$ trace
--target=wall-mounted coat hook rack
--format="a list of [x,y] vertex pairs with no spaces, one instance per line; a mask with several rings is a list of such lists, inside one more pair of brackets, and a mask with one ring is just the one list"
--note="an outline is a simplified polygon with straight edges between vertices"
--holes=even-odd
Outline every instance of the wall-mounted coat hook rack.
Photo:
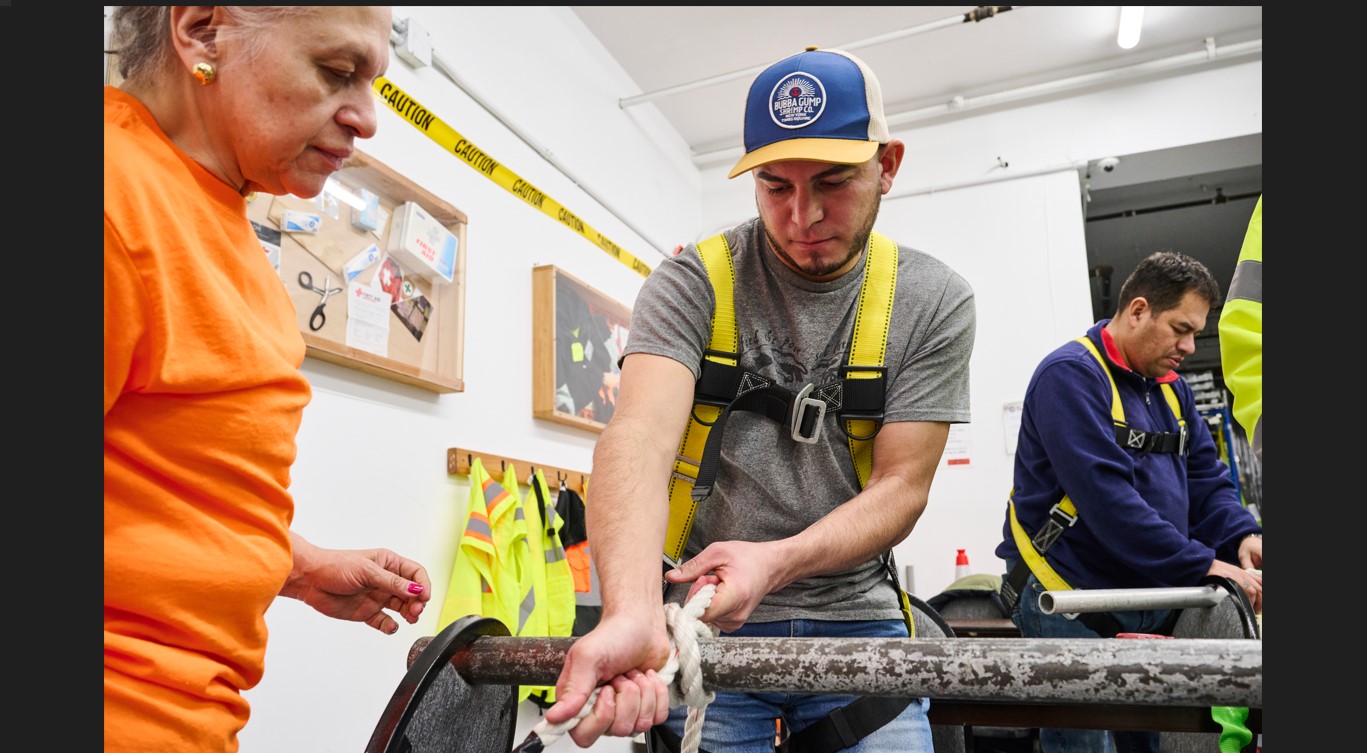
[[510,465],[518,469],[519,473],[530,472],[538,467],[549,480],[552,476],[568,488],[582,495],[590,475],[581,471],[489,453],[460,448],[448,448],[447,457],[447,472],[451,475],[468,475],[474,459],[479,458],[486,469],[492,470],[496,466],[503,472]]

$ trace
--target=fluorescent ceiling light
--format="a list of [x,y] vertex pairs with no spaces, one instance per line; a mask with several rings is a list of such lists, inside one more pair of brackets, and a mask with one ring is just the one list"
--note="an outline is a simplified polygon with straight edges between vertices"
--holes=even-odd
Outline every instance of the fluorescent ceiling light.
[[1123,49],[1130,49],[1136,46],[1139,40],[1142,27],[1142,23],[1145,6],[1121,6],[1117,39],[1117,45]]
[[354,193],[348,190],[335,180],[328,177],[323,190],[334,196],[344,203],[358,210],[363,211],[366,209],[366,202]]

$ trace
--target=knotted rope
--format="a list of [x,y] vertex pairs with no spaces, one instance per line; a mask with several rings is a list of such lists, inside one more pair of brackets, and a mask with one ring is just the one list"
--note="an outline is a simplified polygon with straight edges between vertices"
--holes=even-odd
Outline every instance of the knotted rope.
[[[700,746],[701,732],[706,706],[714,699],[715,693],[704,690],[698,641],[714,639],[719,631],[699,621],[715,595],[715,585],[709,584],[702,587],[683,607],[672,603],[664,605],[667,629],[672,649],[668,660],[658,675],[668,687],[671,709],[685,703],[689,707],[680,753],[697,753]],[[600,691],[596,687],[576,716],[559,724],[550,724],[543,718],[534,728],[526,741],[513,751],[526,753],[547,748],[592,711]],[[534,740],[540,743],[535,747],[528,747]]]

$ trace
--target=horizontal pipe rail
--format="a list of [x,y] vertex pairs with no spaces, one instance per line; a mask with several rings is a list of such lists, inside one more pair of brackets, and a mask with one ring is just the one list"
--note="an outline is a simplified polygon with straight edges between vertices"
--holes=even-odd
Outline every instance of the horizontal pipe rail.
[[[766,638],[723,638],[699,643],[704,685],[708,690],[929,697],[936,699],[1031,704],[1101,704],[1188,707],[1231,706],[1262,708],[1261,641],[1242,639],[1177,639],[1158,641],[1026,638],[918,638],[914,639]],[[574,638],[546,638],[483,636],[453,655],[450,663],[468,684],[554,685]],[[410,665],[430,639],[419,639],[410,651]]]
[[1227,591],[1211,586],[1190,587],[1113,589],[1055,590],[1045,591],[1039,595],[1039,608],[1046,614],[1062,614],[1133,610],[1172,609],[1215,606],[1228,595]]
[[[1209,707],[1177,707],[1094,704],[1017,704],[933,699],[927,714],[932,725],[992,726],[1014,728],[1057,728],[1204,733],[1220,734],[1224,727],[1215,721]],[[1262,709],[1251,708],[1243,726],[1255,734],[1262,733]]]

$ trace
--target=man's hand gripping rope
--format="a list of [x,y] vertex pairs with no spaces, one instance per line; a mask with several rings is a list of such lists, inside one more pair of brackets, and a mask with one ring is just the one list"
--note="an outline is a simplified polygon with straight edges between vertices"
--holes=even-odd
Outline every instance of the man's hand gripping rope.
[[[683,607],[672,603],[664,605],[667,629],[672,647],[670,657],[659,673],[669,690],[671,708],[685,703],[689,708],[680,753],[696,753],[700,746],[701,730],[706,707],[716,695],[703,687],[701,660],[698,641],[716,638],[717,630],[701,622],[701,617],[711,603],[717,586],[708,584],[701,587]],[[592,711],[599,692],[596,688],[575,717],[558,724],[550,724],[543,718],[520,745],[513,749],[512,753],[540,753],[573,728]]]

